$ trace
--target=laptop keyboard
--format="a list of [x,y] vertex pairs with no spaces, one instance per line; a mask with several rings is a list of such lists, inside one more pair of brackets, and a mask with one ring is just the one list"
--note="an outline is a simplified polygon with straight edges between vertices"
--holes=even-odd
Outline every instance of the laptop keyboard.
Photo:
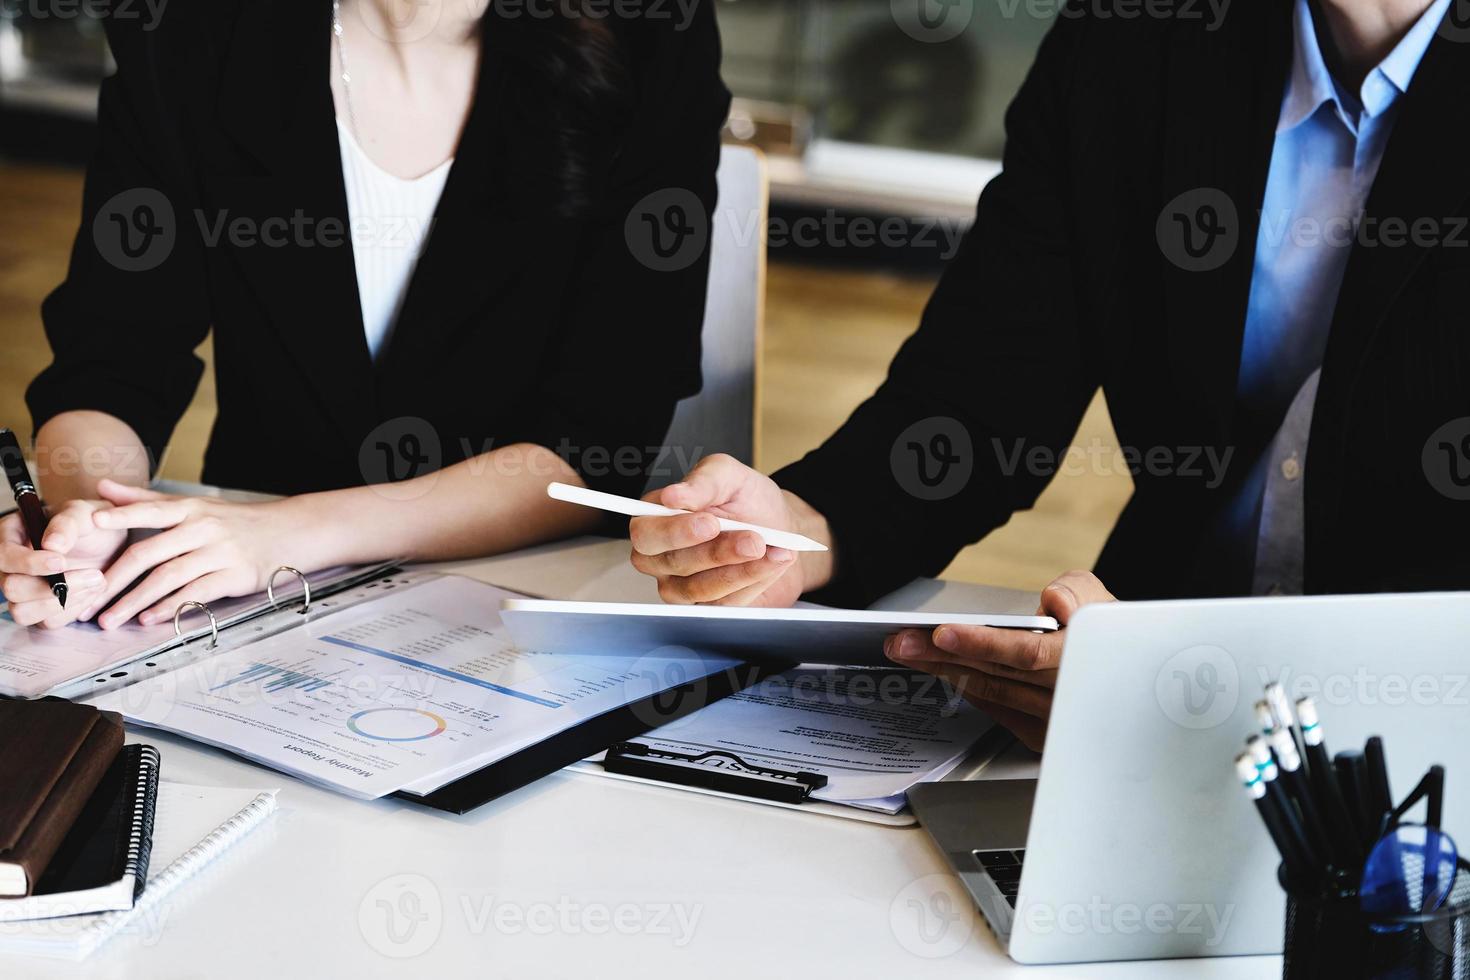
[[1016,850],[975,850],[973,854],[981,869],[993,882],[1011,907],[1015,908],[1025,853],[1024,849]]

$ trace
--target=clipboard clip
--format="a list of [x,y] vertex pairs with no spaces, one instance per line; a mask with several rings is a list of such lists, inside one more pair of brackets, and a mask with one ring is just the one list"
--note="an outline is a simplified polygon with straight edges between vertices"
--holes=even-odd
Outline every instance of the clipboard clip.
[[688,754],[655,748],[635,742],[621,742],[608,749],[602,766],[609,772],[785,803],[801,803],[810,798],[811,793],[827,785],[828,777],[822,774],[784,770],[751,763],[728,751],[713,750],[697,754]]

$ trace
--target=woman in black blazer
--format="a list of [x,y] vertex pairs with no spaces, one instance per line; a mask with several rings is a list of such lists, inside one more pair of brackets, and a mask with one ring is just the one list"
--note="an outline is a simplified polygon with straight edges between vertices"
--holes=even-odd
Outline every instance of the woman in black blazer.
[[[41,552],[29,551],[13,521],[0,528],[0,574],[16,621],[56,626],[103,611],[99,625],[164,621],[181,601],[257,592],[278,564],[310,569],[382,558],[445,559],[505,551],[593,527],[591,513],[546,499],[544,486],[554,479],[632,495],[641,490],[679,399],[697,392],[707,264],[703,238],[671,252],[696,207],[712,214],[720,130],[728,109],[711,4],[623,4],[362,0],[180,0],[155,23],[111,18],[107,29],[118,69],[100,95],[100,146],[87,174],[83,217],[68,276],[42,310],[55,361],[29,387],[41,484],[55,515]],[[349,155],[385,186],[438,172],[443,190],[388,331],[371,351],[358,294],[363,223],[382,231],[401,215],[355,213],[373,207],[372,189],[350,199],[343,164]],[[202,476],[207,483],[287,495],[283,501],[248,505],[161,497],[144,489],[202,375],[196,348],[213,331],[218,410]],[[64,565],[73,595],[63,611],[37,576]],[[125,528],[167,529],[125,548]]]

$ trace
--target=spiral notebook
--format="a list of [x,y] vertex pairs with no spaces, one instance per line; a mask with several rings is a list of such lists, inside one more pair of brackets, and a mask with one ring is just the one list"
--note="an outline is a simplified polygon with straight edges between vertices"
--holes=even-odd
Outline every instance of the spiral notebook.
[[77,817],[29,897],[0,900],[0,922],[41,919],[131,908],[145,884],[152,842],[160,759],[157,750],[150,745],[125,745]]
[[[157,942],[166,917],[159,914],[160,907],[186,881],[195,876],[266,821],[277,810],[276,791],[209,787],[162,782],[158,790],[152,853],[145,887],[129,909],[35,921],[0,922],[0,952],[59,958],[82,959],[119,932],[137,936],[144,942]],[[227,893],[195,894],[197,899],[229,900]]]

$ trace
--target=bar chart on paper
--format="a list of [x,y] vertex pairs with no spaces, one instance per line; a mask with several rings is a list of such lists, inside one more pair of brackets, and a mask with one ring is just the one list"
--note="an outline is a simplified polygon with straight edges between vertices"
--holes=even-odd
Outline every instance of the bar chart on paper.
[[240,683],[255,682],[261,684],[265,691],[274,692],[299,687],[307,691],[313,691],[330,686],[330,680],[305,673],[281,665],[253,663],[244,671],[210,690],[219,690]]

